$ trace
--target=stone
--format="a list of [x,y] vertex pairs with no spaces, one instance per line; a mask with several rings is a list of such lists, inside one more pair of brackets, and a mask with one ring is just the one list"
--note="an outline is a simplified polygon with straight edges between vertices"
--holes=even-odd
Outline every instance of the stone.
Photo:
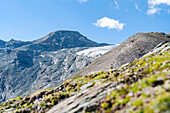
[[137,97],[140,97],[142,93],[142,91],[137,91]]
[[164,86],[163,84],[163,88],[167,91],[170,91],[170,80],[166,80]]
[[84,90],[94,85],[92,84],[94,83],[88,82],[90,83],[85,84],[79,88],[82,90]]
[[116,86],[116,89],[121,90],[123,86],[123,84],[119,84],[121,85]]
[[143,92],[147,95],[154,95],[155,91],[154,88],[150,87],[147,87],[143,89],[142,92]]
[[5,112],[9,112],[14,110],[16,108],[12,108],[5,110]]

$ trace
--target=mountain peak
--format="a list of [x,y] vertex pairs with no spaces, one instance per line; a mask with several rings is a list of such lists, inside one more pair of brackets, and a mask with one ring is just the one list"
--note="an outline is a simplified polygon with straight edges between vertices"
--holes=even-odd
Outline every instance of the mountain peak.
[[12,39],[8,42],[17,41],[13,39]]
[[80,32],[75,31],[61,30],[57,30],[59,31],[52,32],[47,35],[44,37],[40,39],[34,41],[33,44],[27,46],[26,48],[29,49],[35,50],[50,51],[54,51],[60,49],[67,48],[84,47],[91,47],[100,46],[109,45],[107,44],[101,44],[88,39],[84,36],[79,33]]
[[48,37],[49,36],[54,36],[55,35],[63,37],[64,36],[74,36],[74,37],[78,36],[82,36],[83,37],[83,35],[82,35],[77,31],[61,30],[57,30],[59,31],[56,31],[49,33]]

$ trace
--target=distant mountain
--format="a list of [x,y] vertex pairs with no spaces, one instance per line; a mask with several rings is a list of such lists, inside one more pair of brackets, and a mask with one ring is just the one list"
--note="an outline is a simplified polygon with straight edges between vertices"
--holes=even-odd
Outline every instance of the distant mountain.
[[18,48],[25,45],[32,43],[28,41],[23,41],[11,39],[12,40],[5,42],[7,41],[0,40],[0,48],[13,49]]
[[102,70],[107,70],[111,68],[116,69],[120,68],[122,65],[133,61],[135,58],[139,58],[141,57],[150,51],[157,45],[162,42],[166,41],[170,41],[170,36],[166,34],[158,32],[150,32],[148,33],[138,33],[129,38],[124,42],[114,49],[110,51],[102,56],[95,60],[90,64],[82,70],[74,75],[73,77],[84,76],[88,73],[94,72]]
[[1,40],[0,41],[0,48],[4,48],[6,43],[5,41]]
[[6,42],[5,47],[9,49],[13,49],[21,47],[28,44],[29,44],[33,43],[28,41],[23,41],[11,39],[10,41]]
[[32,41],[19,41],[13,39],[7,42],[0,40],[0,97],[0,102],[7,100],[7,99],[16,97],[20,95],[23,96],[33,93],[37,90],[51,87],[55,86],[67,78],[79,71],[93,61],[97,56],[86,56],[75,54],[81,51],[90,47],[96,47],[108,45],[109,44],[103,44],[97,43],[88,39],[76,31],[57,31],[51,33],[44,37],[40,39]]
[[108,45],[109,44],[103,44],[105,43],[100,44],[95,42],[88,39],[84,36],[79,33],[80,32],[74,31],[66,31],[62,30],[60,31],[53,32],[42,38],[34,41],[30,44],[23,47],[21,48],[24,49],[34,50],[49,51],[54,51],[65,48],[84,47],[92,47]]

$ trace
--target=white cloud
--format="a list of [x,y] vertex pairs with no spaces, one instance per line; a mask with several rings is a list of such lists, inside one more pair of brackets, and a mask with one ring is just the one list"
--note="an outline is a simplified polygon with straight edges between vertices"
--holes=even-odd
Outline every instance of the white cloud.
[[150,8],[147,12],[148,15],[152,15],[156,13],[159,13],[161,10],[161,8],[157,8],[153,7],[154,8]]
[[135,3],[135,8],[139,11],[141,12],[141,10],[138,5],[138,4]]
[[94,25],[100,27],[104,28],[107,27],[109,29],[117,29],[118,31],[123,30],[123,27],[127,24],[123,23],[120,23],[119,20],[115,20],[110,18],[109,18],[106,17],[102,18],[96,21],[98,22],[94,23]]
[[87,2],[89,0],[78,0],[80,3]]
[[148,15],[152,15],[156,13],[159,13],[161,10],[161,8],[157,7],[156,6],[164,4],[169,5],[170,5],[170,0],[148,0],[148,4],[149,8],[147,12]]
[[148,4],[151,5],[155,6],[158,5],[165,4],[170,5],[170,0],[148,0]]

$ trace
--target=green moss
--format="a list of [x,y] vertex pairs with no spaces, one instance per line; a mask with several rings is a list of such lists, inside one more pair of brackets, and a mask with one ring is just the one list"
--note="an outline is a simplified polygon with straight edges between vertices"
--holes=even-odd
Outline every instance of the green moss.
[[58,99],[53,99],[52,101],[51,99],[51,104],[52,106],[58,103]]
[[135,61],[129,64],[128,66],[132,67],[133,66],[136,64],[136,59]]
[[146,80],[146,84],[149,86],[154,82],[156,81],[156,78],[152,77],[148,77]]
[[161,67],[161,70],[165,69],[170,67],[170,65],[166,64],[165,65]]
[[17,110],[20,109],[20,106],[17,106],[16,108]]
[[105,109],[107,109],[109,107],[109,103],[105,102],[101,104],[101,107]]
[[65,96],[69,96],[69,93],[62,92],[61,94],[60,92],[60,95]]
[[119,99],[117,102],[121,105],[124,105],[130,101],[130,97],[127,97],[123,99]]
[[21,101],[20,104],[21,105],[22,105],[26,102]]
[[144,105],[143,104],[142,99],[138,99],[134,101],[133,104],[134,105],[137,107]]
[[67,81],[63,83],[65,84],[65,86],[69,85],[69,82]]
[[119,96],[124,95],[126,95],[128,93],[127,89],[123,88],[121,90],[117,92],[119,95]]
[[131,89],[135,94],[138,90],[139,92],[139,85],[140,87],[139,83],[135,83],[137,84],[134,84],[133,88],[132,86]]
[[55,87],[51,88],[47,88],[43,90],[53,90]]
[[144,110],[142,111],[145,113],[154,113],[154,112],[151,108],[151,106],[146,106]]
[[71,86],[67,86],[66,89],[67,92],[71,92],[69,91],[73,88]]
[[125,97],[127,98],[123,99],[123,103],[121,104],[125,104],[129,102],[130,101],[130,97]]
[[6,101],[5,103],[0,106],[3,107],[7,106],[7,105]]
[[40,106],[45,107],[48,105],[45,103],[40,103]]
[[49,95],[44,97],[45,101],[48,102],[49,102],[52,95],[51,94]]
[[16,98],[18,100],[22,100],[24,98],[20,96]]
[[9,101],[9,104],[12,104],[13,102],[14,101]]
[[100,71],[98,74],[100,75],[104,73],[104,71]]

